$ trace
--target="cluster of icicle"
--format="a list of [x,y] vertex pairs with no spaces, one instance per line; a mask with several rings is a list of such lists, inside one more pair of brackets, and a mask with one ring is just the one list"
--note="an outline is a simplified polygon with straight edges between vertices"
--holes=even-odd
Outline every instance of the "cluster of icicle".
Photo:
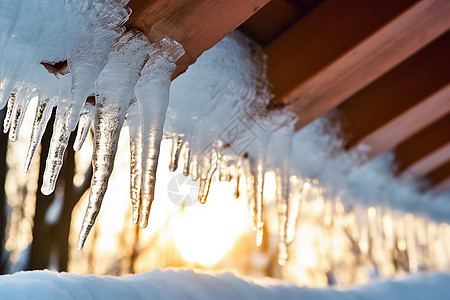
[[287,259],[287,246],[292,242],[300,207],[299,192],[302,188],[301,181],[292,182],[291,175],[290,161],[296,116],[284,109],[268,109],[271,96],[266,76],[265,57],[262,50],[251,41],[238,32],[233,32],[201,56],[196,63],[174,81],[171,87],[170,101],[165,128],[165,137],[172,140],[170,171],[174,171],[178,168],[180,157],[184,163],[183,174],[199,181],[198,202],[205,204],[213,176],[220,181],[235,181],[235,198],[240,197],[240,186],[241,178],[245,182],[249,211],[256,234],[256,242],[258,246],[262,244],[264,227],[263,214],[264,201],[263,197],[265,172],[273,171],[276,175],[276,200],[279,217],[279,261],[282,265]]
[[[114,1],[101,0],[71,1],[0,1],[1,43],[0,109],[7,105],[7,112],[4,122],[4,133],[9,132],[10,141],[16,141],[28,104],[33,97],[38,99],[24,170],[28,171],[53,110],[56,106],[56,116],[41,189],[42,193],[49,194],[54,191],[71,132],[78,128],[74,149],[79,151],[90,129],[95,134],[92,159],[93,173],[88,204],[77,247],[82,248],[99,212],[113,167],[120,132],[126,120],[130,134],[131,163],[130,190],[133,223],[147,226],[155,189],[157,167],[161,141],[163,137],[172,139],[170,171],[176,171],[180,157],[184,160],[183,174],[199,181],[198,202],[206,203],[213,174],[217,172],[220,181],[236,181],[235,197],[239,197],[239,184],[241,175],[245,175],[250,213],[253,219],[258,245],[263,241],[263,204],[264,176],[267,171],[274,171],[277,179],[277,206],[279,214],[280,264],[287,260],[287,245],[292,242],[299,202],[291,191],[302,187],[290,179],[290,155],[295,117],[286,111],[267,109],[270,98],[265,72],[265,58],[260,48],[237,32],[231,34],[210,50],[205,52],[187,72],[176,79],[171,88],[171,77],[177,61],[184,53],[183,46],[167,38],[153,44],[138,30],[126,30],[123,26],[131,13],[125,6],[129,0]],[[66,60],[68,65],[51,74],[39,63],[48,62],[50,66]]]
[[[150,206],[153,199],[157,162],[165,115],[168,103],[169,86],[176,60],[184,54],[183,46],[167,38],[152,44],[142,33],[135,30],[125,31],[123,25],[129,17],[130,11],[124,7],[128,1],[100,1],[65,1],[56,4],[54,10],[51,1],[1,1],[1,12],[8,12],[7,16],[1,16],[4,23],[1,34],[1,92],[0,109],[7,105],[7,111],[3,126],[4,132],[9,132],[10,141],[16,141],[26,110],[31,99],[37,96],[38,100],[24,170],[27,171],[37,150],[54,107],[56,107],[56,117],[41,189],[43,194],[49,194],[54,191],[71,132],[78,128],[74,150],[79,150],[92,126],[94,134],[94,149],[92,158],[93,172],[88,206],[80,235],[78,247],[82,248],[85,241],[99,211],[113,167],[119,135],[125,119],[140,130],[133,130],[132,139],[134,158],[132,165],[133,171],[132,190],[140,190],[133,198],[133,219],[136,224],[139,220],[142,227],[147,225]],[[68,70],[59,72],[59,79],[49,74],[39,64],[44,61],[57,62],[67,58]],[[60,44],[55,43],[55,50],[46,44],[53,38],[61,38]],[[41,12],[41,19],[33,20],[32,15]],[[50,22],[44,18],[48,16],[57,18]],[[68,30],[74,34],[64,35],[64,30]],[[69,24],[64,21],[67,16]],[[47,52],[41,51],[44,47]]]

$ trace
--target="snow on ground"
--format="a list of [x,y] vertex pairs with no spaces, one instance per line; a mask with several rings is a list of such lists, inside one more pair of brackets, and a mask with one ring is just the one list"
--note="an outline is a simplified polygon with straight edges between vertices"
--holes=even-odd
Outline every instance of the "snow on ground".
[[173,269],[169,270],[156,270],[146,273],[121,277],[86,275],[78,275],[45,271],[39,271],[21,272],[10,275],[0,276],[0,299],[47,299],[81,299],[85,300],[94,299],[106,299],[110,300],[119,299],[307,299],[317,300],[328,299],[339,300],[356,299],[373,300],[406,299],[410,300],[419,299],[449,299],[450,293],[450,274],[434,273],[415,275],[402,279],[376,282],[344,290],[329,288],[322,289],[301,287],[270,279],[255,280],[241,277],[229,272],[221,273],[201,273],[197,271]]

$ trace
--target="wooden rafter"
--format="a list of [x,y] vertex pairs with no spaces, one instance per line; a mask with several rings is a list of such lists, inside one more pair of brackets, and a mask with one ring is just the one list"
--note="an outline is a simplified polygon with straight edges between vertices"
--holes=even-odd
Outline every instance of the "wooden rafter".
[[434,170],[438,168],[447,161],[450,160],[450,140],[448,143],[442,146],[428,154],[414,163],[404,170],[404,173],[407,173],[409,177],[413,179],[417,179],[425,177]]
[[369,145],[368,159],[394,147],[414,134],[450,112],[450,54],[450,32],[444,35],[363,89],[352,96],[339,106],[337,110],[346,138],[346,147],[350,148],[360,144]]
[[235,29],[256,12],[263,6],[269,2],[269,0],[228,0],[224,1],[210,0],[169,0],[161,1],[131,0],[129,6],[136,11],[126,25],[143,31],[150,41],[155,41],[168,37],[182,44],[186,53],[177,63],[177,68],[174,74],[175,77],[186,70],[189,65],[193,64],[196,60],[204,51],[209,49],[229,33]]
[[429,184],[429,186],[433,187],[437,186],[441,184],[445,181],[450,178],[450,160],[448,160],[442,165],[437,168],[430,173],[428,174],[426,178]]
[[445,163],[449,155],[448,149],[450,148],[449,144],[450,126],[450,114],[447,115],[421,131],[397,146],[394,152],[399,173],[407,173],[414,178],[419,178]]
[[266,47],[268,55],[268,75],[273,84],[276,101],[290,106],[300,117],[297,128],[302,127],[331,109],[417,51],[446,31],[450,28],[450,2],[438,0],[416,1],[411,0],[393,1],[389,0],[373,1],[347,0],[327,0]]
[[450,177],[448,177],[448,178],[444,180],[440,183],[433,187],[433,192],[436,194],[438,194],[450,191]]

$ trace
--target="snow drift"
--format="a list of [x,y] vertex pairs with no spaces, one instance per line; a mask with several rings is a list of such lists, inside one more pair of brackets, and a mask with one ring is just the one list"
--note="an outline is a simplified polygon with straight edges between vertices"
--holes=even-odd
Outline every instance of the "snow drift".
[[240,277],[232,273],[202,273],[189,270],[155,270],[147,273],[120,277],[85,275],[77,275],[44,271],[21,272],[0,277],[0,294],[2,299],[43,299],[47,300],[56,299],[60,300],[69,299],[99,300],[104,299],[214,299],[312,299],[316,300],[327,299],[343,300],[350,299],[407,299],[411,300],[418,299],[447,299],[450,292],[449,280],[450,275],[441,273],[423,274],[399,280],[379,282],[343,290],[332,288],[318,289],[306,288],[267,279],[254,280]]

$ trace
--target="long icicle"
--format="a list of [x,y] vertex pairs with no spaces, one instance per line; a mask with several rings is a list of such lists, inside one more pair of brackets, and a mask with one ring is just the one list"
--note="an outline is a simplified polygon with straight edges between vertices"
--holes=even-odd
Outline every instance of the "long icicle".
[[276,158],[278,161],[275,167],[276,185],[276,202],[278,215],[279,233],[278,262],[280,265],[284,265],[288,258],[288,242],[287,231],[289,207],[290,181],[291,145],[292,144],[293,129],[287,126],[279,129],[271,135],[271,144],[276,145],[281,155]]
[[[132,30],[123,34],[116,43],[109,57],[109,60],[100,74],[96,84],[96,89],[98,93],[96,96],[96,102],[97,108],[94,121],[94,149],[92,158],[93,174],[89,196],[88,206],[83,221],[78,241],[78,249],[82,249],[89,233],[99,212],[107,187],[109,178],[112,172],[114,164],[114,158],[117,151],[117,147],[119,136],[132,95],[136,83],[139,77],[140,72],[148,57],[149,42],[142,33]],[[121,73],[121,77],[116,75]]]
[[56,118],[53,127],[53,131],[46,162],[41,191],[44,195],[49,195],[54,191],[58,177],[64,161],[64,156],[66,148],[67,148],[71,132],[68,127],[69,126],[68,121],[65,116],[67,112],[67,100],[69,97],[68,89],[70,81],[70,77],[64,77],[59,79],[60,86],[59,93],[59,99],[56,114]]
[[189,142],[186,141],[184,144],[183,156],[184,162],[183,171],[183,175],[187,177],[188,176],[190,175],[190,151]]
[[9,139],[13,142],[17,141],[20,129],[30,100],[31,88],[28,84],[23,84],[18,90],[16,96],[16,100],[14,106],[14,110],[11,117],[10,130],[9,135]]
[[240,186],[241,168],[241,160],[239,159],[235,167],[235,171],[234,175],[235,181],[234,198],[237,199],[240,197]]
[[288,205],[289,209],[287,217],[286,236],[286,242],[288,245],[292,243],[295,237],[298,220],[301,212],[303,198],[302,195],[303,191],[303,187],[304,181],[294,175],[290,177],[290,188],[288,201]]
[[264,177],[265,174],[263,154],[261,153],[260,157],[255,161],[250,160],[251,165],[252,173],[256,180],[254,182],[254,192],[256,197],[254,198],[255,202],[254,207],[254,226],[256,233],[256,245],[259,246],[262,244],[263,238],[263,229],[264,225],[263,218],[263,205]]
[[245,153],[243,156],[242,163],[242,167],[244,171],[246,183],[247,196],[248,206],[248,211],[251,218],[253,219],[255,215],[254,213],[255,213],[256,194],[254,189],[255,185],[256,179],[254,175],[251,171],[250,163],[248,153]]
[[202,204],[206,203],[209,192],[213,174],[217,170],[218,164],[220,160],[220,154],[218,150],[213,147],[212,151],[209,153],[205,153],[202,157],[199,167],[199,175],[200,181],[198,193],[198,201]]
[[129,128],[130,144],[130,194],[132,209],[132,220],[134,224],[137,224],[139,220],[140,194],[142,177],[142,131],[141,133],[142,126],[138,100],[137,99],[133,99],[128,109],[126,120]]
[[53,108],[57,100],[56,98],[51,98],[45,95],[39,95],[39,98],[35,114],[30,141],[24,165],[24,172],[28,172],[33,158],[41,141],[43,135],[47,126],[47,124],[52,114]]
[[136,85],[135,94],[142,108],[142,113],[146,116],[142,118],[143,127],[142,130],[142,155],[143,159],[142,164],[143,173],[142,177],[141,196],[140,219],[140,226],[144,228],[148,225],[148,221],[151,205],[154,199],[154,195],[156,179],[156,174],[164,123],[169,100],[169,92],[172,74],[176,67],[175,62],[184,54],[184,50],[182,46],[176,42],[168,39],[163,39],[159,44],[160,49],[150,55],[149,59],[142,71],[141,77]]
[[176,171],[177,167],[178,169],[178,164],[181,151],[184,142],[182,137],[177,135],[171,138],[172,143],[171,154],[171,160],[169,166],[169,170],[172,172]]
[[14,110],[15,104],[17,97],[17,90],[13,90],[10,94],[8,99],[7,106],[7,111],[4,119],[3,126],[3,132],[6,133],[7,133],[10,128],[12,115]]
[[61,115],[57,108],[57,116],[53,128],[53,133],[50,145],[46,162],[46,165],[43,177],[43,183],[41,188],[41,192],[45,195],[49,195],[54,191],[59,173],[62,167],[64,158],[64,154],[68,144],[70,136],[70,132],[64,119]]

